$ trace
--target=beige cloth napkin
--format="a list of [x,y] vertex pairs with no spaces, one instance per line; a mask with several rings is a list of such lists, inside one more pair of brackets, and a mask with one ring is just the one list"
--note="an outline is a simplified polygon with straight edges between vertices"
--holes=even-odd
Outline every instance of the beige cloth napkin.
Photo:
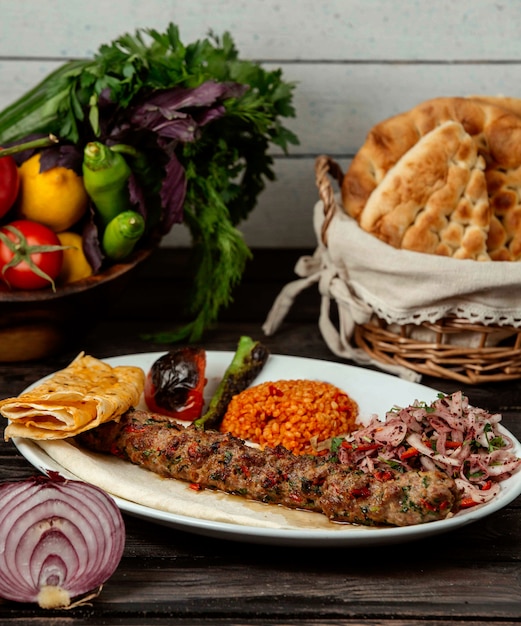
[[[485,324],[521,327],[521,262],[481,262],[470,260],[462,260],[395,249],[362,230],[339,206],[337,196],[337,205],[327,231],[327,247],[321,243],[321,227],[324,220],[323,202],[319,200],[314,207],[314,226],[319,244],[312,256],[301,257],[294,270],[300,278],[287,284],[275,300],[263,326],[266,335],[273,334],[280,326],[298,294],[305,289],[316,283],[322,298],[319,325],[323,338],[333,353],[362,365],[372,364],[384,370],[410,380],[419,380],[421,376],[406,368],[384,364],[371,358],[366,352],[352,345],[351,340],[356,324],[367,323],[374,314],[389,323],[418,325],[426,321],[434,322],[449,315]],[[339,324],[337,329],[331,318],[331,301],[338,305]]]

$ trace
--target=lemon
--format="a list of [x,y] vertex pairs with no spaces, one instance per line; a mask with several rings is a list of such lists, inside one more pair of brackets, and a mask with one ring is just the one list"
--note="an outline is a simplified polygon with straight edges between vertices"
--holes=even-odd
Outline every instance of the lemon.
[[70,231],[66,231],[57,234],[62,246],[70,246],[63,250],[63,259],[62,268],[57,281],[61,284],[72,283],[92,275],[93,271],[83,251],[82,242],[82,237],[78,234]]
[[40,172],[40,154],[38,153],[27,160],[19,167],[20,183],[18,206],[18,211],[21,217],[44,224],[57,233],[67,230],[77,222],[85,213],[88,203],[88,196],[83,183],[83,179],[71,169],[59,166],[50,169],[44,172]]

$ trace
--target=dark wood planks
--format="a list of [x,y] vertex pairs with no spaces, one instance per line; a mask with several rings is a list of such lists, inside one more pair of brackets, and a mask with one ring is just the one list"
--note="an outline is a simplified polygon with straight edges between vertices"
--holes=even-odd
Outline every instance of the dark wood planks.
[[[253,545],[208,538],[141,521],[126,515],[127,541],[122,563],[93,605],[64,612],[43,612],[36,607],[0,601],[0,624],[27,626],[43,622],[59,626],[74,624],[141,625],[176,624],[190,626],[197,624],[227,625],[268,624],[319,626],[366,624],[370,626],[462,624],[513,625],[521,616],[521,504],[519,500],[481,521],[449,533],[409,543],[369,548],[311,549]],[[319,297],[314,288],[304,295],[298,309],[291,312],[279,333],[264,339],[261,329],[265,314],[283,283],[293,279],[292,266],[302,251],[264,252],[256,255],[231,307],[202,342],[210,350],[233,350],[241,333],[262,338],[274,352],[338,360],[326,347],[317,328]],[[180,286],[184,275],[179,269],[186,258],[181,251],[160,251],[135,283],[135,291],[129,292],[84,341],[84,350],[98,357],[168,348],[143,340],[140,335],[148,330],[167,328],[181,318],[176,310],[164,307],[175,300],[170,290],[177,271]],[[505,426],[521,438],[521,383],[512,382],[464,388],[474,403],[503,413]],[[0,397],[16,395],[36,379],[65,365],[76,353],[72,351],[40,363],[0,364]],[[33,475],[34,469],[20,456],[11,442],[0,442],[0,480],[12,480]],[[448,393],[458,386],[448,381],[427,378],[423,382]]]

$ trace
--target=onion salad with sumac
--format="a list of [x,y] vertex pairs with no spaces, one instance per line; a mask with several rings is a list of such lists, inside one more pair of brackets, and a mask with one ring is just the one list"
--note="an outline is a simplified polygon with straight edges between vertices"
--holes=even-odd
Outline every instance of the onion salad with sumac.
[[438,399],[429,404],[417,401],[405,408],[395,407],[387,413],[383,422],[374,414],[368,424],[343,438],[335,438],[329,443],[341,462],[368,473],[389,469],[402,471],[439,469],[454,479],[461,492],[461,508],[467,508],[488,502],[500,492],[500,482],[506,479],[521,468],[521,459],[517,456],[514,441],[500,428],[501,414],[492,414],[484,409],[471,406],[467,397],[461,391],[450,395],[439,395]]

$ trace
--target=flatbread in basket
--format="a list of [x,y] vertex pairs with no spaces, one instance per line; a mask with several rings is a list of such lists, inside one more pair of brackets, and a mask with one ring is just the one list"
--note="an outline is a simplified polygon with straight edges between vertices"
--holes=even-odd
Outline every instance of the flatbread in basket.
[[[353,343],[354,327],[370,322],[375,315],[389,324],[410,325],[418,330],[418,340],[426,340],[423,322],[434,322],[450,315],[488,325],[521,328],[521,310],[519,298],[519,286],[521,282],[521,262],[485,262],[427,254],[394,248],[363,230],[355,219],[346,214],[337,194],[332,211],[325,215],[323,200],[314,205],[314,224],[318,245],[313,255],[301,257],[294,270],[300,278],[287,284],[276,298],[263,326],[264,331],[268,336],[278,330],[299,292],[317,283],[321,298],[319,327],[326,343],[333,353],[362,365],[371,365],[410,380],[420,380],[421,375],[409,367],[381,362]],[[327,222],[327,246],[323,241],[325,219]],[[333,310],[335,303],[338,315]]]
[[[521,100],[509,98],[474,96],[433,98],[373,126],[345,174],[333,160],[323,155],[316,160],[316,175],[321,201],[315,206],[314,219],[319,244],[313,257],[301,258],[295,270],[302,278],[287,285],[275,302],[263,328],[268,335],[276,330],[300,290],[317,281],[322,298],[319,326],[331,351],[360,363],[370,363],[409,378],[419,378],[417,371],[468,382],[521,378],[521,307],[518,296],[521,273]],[[338,306],[338,324],[332,322],[332,301]],[[328,177],[335,177],[340,193],[334,194]]]
[[518,99],[480,96],[466,97],[441,97],[425,101],[407,111],[381,121],[372,128],[351,163],[341,183],[342,204],[347,213],[358,221],[364,229],[395,247],[464,258],[518,261],[521,257],[521,105]]

